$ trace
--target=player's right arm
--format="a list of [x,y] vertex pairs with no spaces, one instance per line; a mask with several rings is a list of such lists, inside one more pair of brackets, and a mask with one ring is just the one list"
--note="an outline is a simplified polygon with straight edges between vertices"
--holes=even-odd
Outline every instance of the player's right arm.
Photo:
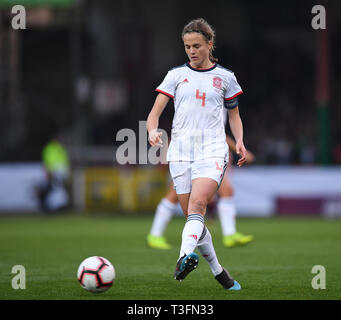
[[159,119],[170,98],[164,94],[160,93],[159,93],[156,98],[153,107],[148,116],[147,121],[147,125],[148,137],[149,143],[153,146],[162,146],[162,142],[161,138],[162,132],[158,132],[157,130],[159,123]]

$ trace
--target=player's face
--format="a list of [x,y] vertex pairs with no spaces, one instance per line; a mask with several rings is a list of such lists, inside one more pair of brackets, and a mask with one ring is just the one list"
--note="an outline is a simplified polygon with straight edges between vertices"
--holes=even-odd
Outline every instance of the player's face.
[[210,50],[212,47],[212,41],[207,41],[203,35],[199,33],[195,32],[186,33],[183,38],[185,50],[188,57],[192,66],[198,68],[205,68],[209,66],[210,62],[209,58]]

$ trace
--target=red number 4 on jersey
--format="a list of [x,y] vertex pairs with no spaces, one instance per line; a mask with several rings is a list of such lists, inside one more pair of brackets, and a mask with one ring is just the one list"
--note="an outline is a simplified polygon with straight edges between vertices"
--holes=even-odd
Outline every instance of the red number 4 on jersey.
[[196,91],[196,99],[201,99],[202,101],[202,102],[201,106],[204,107],[205,107],[205,101],[206,95],[204,91],[203,93],[200,97],[199,90],[198,88]]

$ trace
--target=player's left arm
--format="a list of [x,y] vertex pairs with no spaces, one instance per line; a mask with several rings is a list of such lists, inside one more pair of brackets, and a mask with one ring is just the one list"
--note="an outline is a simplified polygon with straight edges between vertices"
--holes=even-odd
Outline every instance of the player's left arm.
[[[226,141],[229,147],[229,149],[235,153],[236,153],[236,144],[232,137],[230,137],[227,133],[226,135]],[[254,162],[255,158],[254,154],[249,150],[247,148],[246,163],[246,164],[250,164],[250,163]]]
[[232,109],[228,109],[229,121],[230,127],[233,135],[236,141],[236,143],[235,147],[237,155],[241,157],[239,159],[237,163],[237,164],[240,168],[246,161],[247,155],[247,151],[244,145],[243,140],[243,126],[242,121],[240,117],[239,110],[238,106]]

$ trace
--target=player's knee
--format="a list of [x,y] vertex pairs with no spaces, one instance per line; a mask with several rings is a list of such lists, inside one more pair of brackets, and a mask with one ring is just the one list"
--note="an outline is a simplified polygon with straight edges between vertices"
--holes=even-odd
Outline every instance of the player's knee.
[[174,204],[176,204],[178,202],[178,198],[175,192],[169,192],[166,196],[167,199]]
[[224,188],[219,189],[218,192],[219,196],[222,197],[232,197],[234,195],[234,191],[233,187],[229,185]]
[[190,207],[192,212],[204,213],[207,205],[207,201],[206,201],[202,199],[192,199],[190,202]]
[[234,191],[232,188],[230,189],[226,192],[226,197],[232,197],[234,195]]

